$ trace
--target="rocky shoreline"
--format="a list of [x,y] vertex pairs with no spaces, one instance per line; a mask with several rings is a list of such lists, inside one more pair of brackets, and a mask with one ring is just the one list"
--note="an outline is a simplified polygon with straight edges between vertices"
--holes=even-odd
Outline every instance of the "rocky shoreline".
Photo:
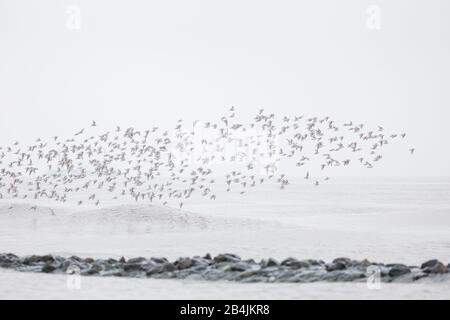
[[288,258],[280,262],[272,258],[262,260],[258,263],[252,259],[244,260],[234,254],[220,254],[214,257],[210,255],[181,258],[171,262],[167,259],[154,257],[150,258],[139,257],[128,259],[104,259],[82,258],[76,256],[68,257],[53,255],[36,255],[20,257],[12,253],[0,254],[0,267],[23,272],[35,272],[65,274],[79,274],[83,276],[108,276],[146,278],[172,279],[213,280],[224,280],[244,282],[307,282],[328,281],[332,282],[349,281],[361,282],[366,281],[370,277],[377,276],[383,282],[412,282],[425,278],[433,278],[446,281],[450,280],[450,264],[445,264],[435,259],[427,261],[419,266],[409,266],[402,264],[390,264],[376,263],[365,260],[354,260],[347,258],[338,258],[329,263],[319,260],[298,260],[294,258]]

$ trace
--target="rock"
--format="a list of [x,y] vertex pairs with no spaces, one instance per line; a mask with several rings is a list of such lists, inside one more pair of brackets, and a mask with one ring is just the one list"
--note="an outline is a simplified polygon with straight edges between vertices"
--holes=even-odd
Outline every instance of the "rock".
[[157,274],[168,272],[173,272],[177,270],[177,269],[174,264],[173,264],[169,262],[166,262],[162,264],[158,264],[152,267],[146,272],[147,276],[151,276]]
[[343,270],[338,270],[330,272],[327,273],[323,275],[322,280],[331,281],[345,281],[343,282],[353,281],[365,278],[366,276],[364,272],[353,269],[347,269]]
[[211,264],[212,261],[204,258],[199,257],[195,257],[191,259],[193,264],[193,266],[206,266],[210,264]]
[[411,271],[406,265],[400,264],[394,264],[390,269],[388,275],[391,277],[397,277],[410,273]]
[[326,264],[325,267],[327,271],[331,272],[339,270],[345,270],[347,268],[346,264],[339,262],[337,263]]
[[425,262],[421,265],[421,269],[424,269],[428,267],[432,267],[436,265],[436,264],[440,262],[436,259],[433,259],[429,260]]
[[158,265],[154,266],[155,267],[149,269],[146,273],[146,275],[150,277],[154,275],[162,272],[162,267],[161,265]]
[[446,273],[448,272],[448,268],[442,263],[436,259],[434,259],[426,262],[421,265],[421,269],[426,273],[439,274]]
[[351,259],[343,257],[335,259],[334,259],[331,264],[326,264],[326,270],[330,272],[340,270],[344,270],[352,266],[352,262]]
[[132,258],[127,261],[128,263],[133,264],[138,264],[148,261],[143,257],[139,257],[135,258]]
[[352,264],[352,260],[348,258],[342,257],[338,258],[337,258],[332,261],[333,264],[342,264],[347,268],[351,266]]
[[323,261],[314,260],[310,259],[304,261],[307,262],[309,265],[314,266],[318,266],[324,263],[323,262]]
[[176,270],[177,269],[174,264],[170,263],[171,262],[167,262],[163,264],[162,267],[163,272],[172,272]]
[[38,263],[40,259],[40,256],[34,255],[26,257],[23,260],[23,264],[28,265],[32,265]]
[[361,261],[354,260],[353,262],[352,260],[352,266],[358,266],[356,267],[366,268],[370,266],[371,265],[373,264],[369,261],[370,260],[365,259]]
[[43,255],[45,256],[41,256],[40,261],[46,263],[50,263],[55,262],[55,259],[53,255]]
[[165,258],[164,258],[153,257],[149,260],[157,264],[162,264],[167,262],[169,261]]
[[256,270],[246,270],[240,273],[239,272],[238,279],[241,280],[247,278],[256,276],[258,275],[258,271]]
[[126,272],[138,271],[142,271],[143,270],[142,265],[141,263],[132,263],[128,262],[124,264],[123,265],[123,270]]
[[281,265],[296,269],[304,268],[308,268],[310,266],[308,262],[302,261],[300,261],[294,258],[288,258],[281,262]]
[[212,260],[212,258],[210,254],[208,252],[203,258],[207,260]]
[[374,266],[377,266],[379,268],[381,277],[388,277],[389,275],[390,268],[384,265],[378,264]]
[[73,261],[80,262],[84,261],[79,257],[77,256],[71,256],[69,259]]
[[21,259],[17,256],[11,253],[7,253],[9,254],[0,254],[0,263],[3,263],[8,264],[16,262],[20,260]]
[[345,258],[338,258],[327,264],[320,260],[298,260],[292,257],[284,260],[280,263],[272,258],[256,263],[253,259],[243,260],[237,255],[226,253],[218,255],[212,259],[210,255],[189,257],[182,257],[171,263],[165,258],[154,258],[147,259],[143,257],[131,258],[127,261],[124,257],[118,261],[114,259],[96,259],[88,258],[82,259],[75,256],[68,258],[50,255],[33,255],[22,258],[12,254],[0,254],[0,267],[13,269],[18,271],[51,273],[60,271],[72,274],[131,277],[141,277],[145,275],[155,278],[164,279],[170,278],[183,279],[224,280],[248,282],[292,282],[337,281],[347,282],[351,281],[362,282],[367,275],[367,266],[378,266],[380,274],[384,281],[409,283],[427,277],[448,272],[449,267],[435,259],[427,261],[419,267],[400,264],[391,264],[371,263],[367,260],[358,261]]
[[312,282],[321,281],[327,274],[325,270],[321,269],[313,269],[315,270],[309,269],[301,269],[303,270],[290,278],[290,281],[295,282],[303,282],[301,283]]
[[424,272],[418,272],[414,274],[413,277],[413,281],[416,281],[420,279],[424,278],[428,276],[428,274]]
[[267,268],[268,267],[272,267],[277,266],[279,265],[278,261],[272,258],[269,258],[266,263]]
[[37,255],[34,255],[23,258],[23,262],[25,264],[30,265],[42,263],[51,263],[55,261],[54,257],[51,255],[47,255],[41,256]]
[[84,275],[92,275],[100,273],[102,270],[103,272],[103,267],[101,265],[97,264],[93,264],[86,270],[81,273]]
[[182,270],[185,269],[192,267],[194,265],[194,261],[190,258],[179,258],[175,263],[178,269]]
[[236,255],[232,254],[219,254],[218,256],[214,257],[213,261],[217,263],[224,262],[237,262],[241,261],[240,257]]
[[272,276],[275,277],[275,281],[280,282],[291,282],[291,280],[295,277],[298,272],[298,271],[290,269],[283,269],[279,270],[275,271],[277,272],[272,273]]
[[226,269],[229,271],[242,272],[247,270],[252,268],[251,267],[249,264],[248,264],[244,262],[238,262],[231,265]]
[[56,267],[49,263],[46,263],[42,268],[42,270],[41,271],[45,273],[50,273],[56,270]]
[[56,262],[60,264],[62,264],[65,260],[66,262],[66,258],[59,256],[53,256],[55,261]]

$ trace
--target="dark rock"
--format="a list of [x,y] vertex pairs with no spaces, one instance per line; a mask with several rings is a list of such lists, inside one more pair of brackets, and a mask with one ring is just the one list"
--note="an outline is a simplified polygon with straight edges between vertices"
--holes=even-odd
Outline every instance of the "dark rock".
[[218,256],[214,257],[213,261],[217,263],[224,262],[237,262],[241,261],[240,257],[236,255],[232,254],[219,254]]
[[81,257],[75,256],[71,256],[69,259],[73,261],[81,262],[84,260],[80,258]]
[[141,263],[134,263],[126,262],[128,263],[123,264],[123,270],[126,272],[138,271],[142,271],[143,269],[143,268]]
[[365,259],[360,261],[356,260],[352,260],[351,262],[351,266],[353,267],[362,268],[366,268],[373,264],[369,261],[370,260]]
[[339,262],[336,263],[326,264],[326,270],[330,272],[340,270],[345,270],[347,267],[347,265],[343,263]]
[[210,254],[208,252],[203,258],[207,260],[212,260],[212,258]]
[[193,264],[193,266],[206,266],[210,264],[211,264],[212,261],[204,258],[199,257],[195,257],[191,259]]
[[102,266],[110,264],[108,262],[108,260],[102,259],[97,259],[90,263],[91,264],[95,264],[100,265]]
[[326,264],[326,270],[330,272],[340,270],[344,270],[352,266],[352,262],[351,259],[343,257],[335,259],[334,259],[331,264]]
[[330,272],[327,273],[323,275],[322,280],[331,281],[354,281],[360,279],[362,279],[366,277],[365,273],[357,270],[345,269],[347,270],[337,270]]
[[251,268],[252,267],[248,264],[244,262],[238,262],[228,266],[230,267],[226,270],[233,271],[242,272],[247,270]]
[[82,273],[84,275],[94,275],[100,273],[102,270],[103,272],[103,267],[101,265],[97,264],[94,264],[89,267],[90,268],[85,269]]
[[324,261],[312,260],[314,259],[309,259],[304,261],[307,262],[309,265],[314,266],[318,266],[324,263],[322,262]]
[[67,260],[63,262],[62,265],[62,270],[65,272],[67,269],[72,263],[70,260]]
[[50,263],[55,262],[55,260],[54,256],[50,255],[43,255],[45,256],[41,256],[39,260],[41,261],[39,262]]
[[381,277],[388,277],[389,275],[390,268],[384,265],[379,264],[375,265],[379,268]]
[[251,277],[256,276],[258,275],[258,271],[256,270],[246,270],[244,271],[240,273],[239,272],[238,279],[242,279]]
[[439,263],[439,260],[435,259],[431,259],[433,260],[429,260],[425,262],[421,265],[421,269],[424,269],[428,267],[432,267]]
[[37,255],[34,255],[26,257],[23,259],[23,263],[27,265],[30,265],[42,263],[51,263],[55,261],[54,257],[51,255],[47,255],[41,256]]
[[293,268],[298,268],[296,269],[303,268],[307,268],[311,267],[311,266],[308,261],[300,260],[301,261],[294,262],[290,264],[290,267]]
[[310,282],[321,281],[327,274],[325,270],[321,269],[302,269],[302,272],[300,272],[291,277],[289,280],[293,282],[300,282],[305,283]]
[[277,266],[279,265],[278,261],[272,258],[269,258],[266,263],[267,268],[268,267],[272,267]]
[[341,264],[345,265],[346,268],[350,267],[352,264],[352,260],[348,258],[342,257],[338,258],[337,258],[332,261],[333,264]]
[[17,256],[11,253],[7,253],[9,254],[0,254],[0,263],[3,263],[8,264],[16,262],[20,260],[21,259]]
[[439,261],[435,259],[434,259],[426,262],[421,265],[421,269],[426,273],[438,274],[441,273],[446,273],[448,272],[448,268],[442,263]]
[[138,257],[127,260],[123,258],[118,261],[114,259],[96,259],[88,258],[82,259],[75,256],[68,258],[50,255],[33,255],[22,258],[12,254],[0,254],[0,267],[13,269],[17,271],[54,273],[59,271],[73,274],[129,277],[141,277],[146,275],[153,278],[164,279],[173,278],[182,279],[223,280],[247,282],[302,282],[325,281],[353,281],[362,282],[367,275],[367,268],[371,266],[377,266],[383,281],[408,283],[437,274],[447,273],[449,268],[435,258],[424,263],[420,267],[401,264],[390,264],[372,263],[367,260],[358,261],[345,258],[338,258],[327,264],[320,260],[299,260],[292,258],[285,259],[280,263],[274,259],[263,260],[258,264],[253,259],[243,260],[237,255],[227,253],[218,255],[212,259],[210,255],[189,257],[182,257],[171,263],[165,258],[150,258]]
[[142,263],[148,261],[143,257],[139,257],[135,258],[132,258],[127,261],[128,263],[133,264]]
[[62,264],[65,260],[66,262],[66,258],[59,256],[53,256],[56,263]]
[[33,255],[31,256],[25,257],[23,260],[23,264],[27,265],[31,265],[39,263],[40,257],[41,256]]
[[43,266],[41,271],[45,273],[50,273],[56,270],[57,268],[51,264],[49,263],[47,263]]
[[135,270],[132,271],[137,272],[147,272],[156,266],[155,265],[155,264],[151,262],[147,262],[145,263],[139,264],[140,267],[138,268],[137,266]]
[[304,268],[308,268],[310,266],[308,262],[302,261],[292,258],[288,258],[281,262],[281,265],[296,269]]
[[165,258],[152,257],[150,260],[155,263],[158,264],[162,264],[167,262],[169,261]]
[[194,265],[194,261],[190,258],[179,258],[175,263],[178,269],[182,270],[185,269],[192,267]]
[[394,266],[393,264],[389,271],[388,275],[391,277],[397,277],[410,273],[411,271],[406,265],[400,264],[395,264]]
[[170,263],[171,262],[167,262],[163,264],[162,267],[163,272],[172,272],[176,270],[177,269],[174,264]]
[[174,272],[176,269],[175,265],[169,262],[166,262],[162,264],[158,264],[152,267],[146,272],[147,276],[151,276],[162,273],[167,272]]
[[415,273],[413,276],[413,281],[416,281],[423,278],[428,277],[428,274],[423,272],[417,272],[419,273]]

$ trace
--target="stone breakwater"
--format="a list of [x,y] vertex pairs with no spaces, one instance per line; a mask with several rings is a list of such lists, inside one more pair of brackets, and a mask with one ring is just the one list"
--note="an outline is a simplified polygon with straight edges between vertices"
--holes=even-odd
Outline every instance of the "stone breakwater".
[[319,260],[298,260],[294,258],[288,258],[282,261],[278,261],[272,258],[262,260],[258,262],[251,259],[245,260],[234,254],[220,254],[214,257],[210,255],[180,258],[171,262],[165,258],[148,258],[140,257],[128,259],[104,259],[82,258],[76,256],[66,257],[54,255],[35,255],[22,257],[9,253],[0,255],[0,267],[25,272],[37,272],[61,274],[78,273],[85,276],[107,276],[170,279],[215,280],[224,280],[244,282],[289,282],[344,281],[367,281],[367,277],[376,276],[383,282],[411,282],[425,278],[434,278],[440,280],[450,280],[450,264],[446,265],[438,260],[430,260],[418,266],[409,266],[402,264],[390,264],[376,263],[365,260],[360,261],[347,258],[338,258],[329,263]]

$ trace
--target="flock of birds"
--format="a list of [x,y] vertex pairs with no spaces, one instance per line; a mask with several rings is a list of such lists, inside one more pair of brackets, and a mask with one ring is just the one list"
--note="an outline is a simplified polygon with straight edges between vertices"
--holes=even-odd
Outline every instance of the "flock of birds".
[[[251,123],[239,123],[233,106],[227,114],[215,122],[195,122],[187,123],[179,119],[172,132],[156,127],[145,130],[117,127],[113,130],[99,133],[96,122],[65,139],[55,136],[47,140],[37,139],[32,145],[22,145],[18,142],[0,148],[0,199],[48,199],[59,202],[73,202],[79,205],[88,204],[100,206],[104,197],[114,200],[130,197],[136,201],[158,202],[165,205],[175,201],[179,207],[195,193],[212,200],[216,199],[216,188],[221,182],[228,192],[235,191],[244,194],[248,189],[269,181],[277,183],[282,190],[290,184],[287,175],[279,172],[280,166],[289,166],[304,170],[304,179],[317,186],[331,178],[322,176],[331,168],[348,166],[355,163],[369,169],[382,159],[383,147],[392,141],[405,139],[406,133],[387,134],[384,128],[366,129],[364,125],[349,121],[339,126],[329,117],[320,118],[300,116],[276,118],[275,114],[266,114],[263,109],[258,112]],[[224,181],[217,181],[217,172],[223,172]],[[314,177],[312,166],[320,173],[321,178]],[[32,206],[30,210],[36,210],[37,206]],[[409,152],[413,154],[415,150],[411,148]]]

